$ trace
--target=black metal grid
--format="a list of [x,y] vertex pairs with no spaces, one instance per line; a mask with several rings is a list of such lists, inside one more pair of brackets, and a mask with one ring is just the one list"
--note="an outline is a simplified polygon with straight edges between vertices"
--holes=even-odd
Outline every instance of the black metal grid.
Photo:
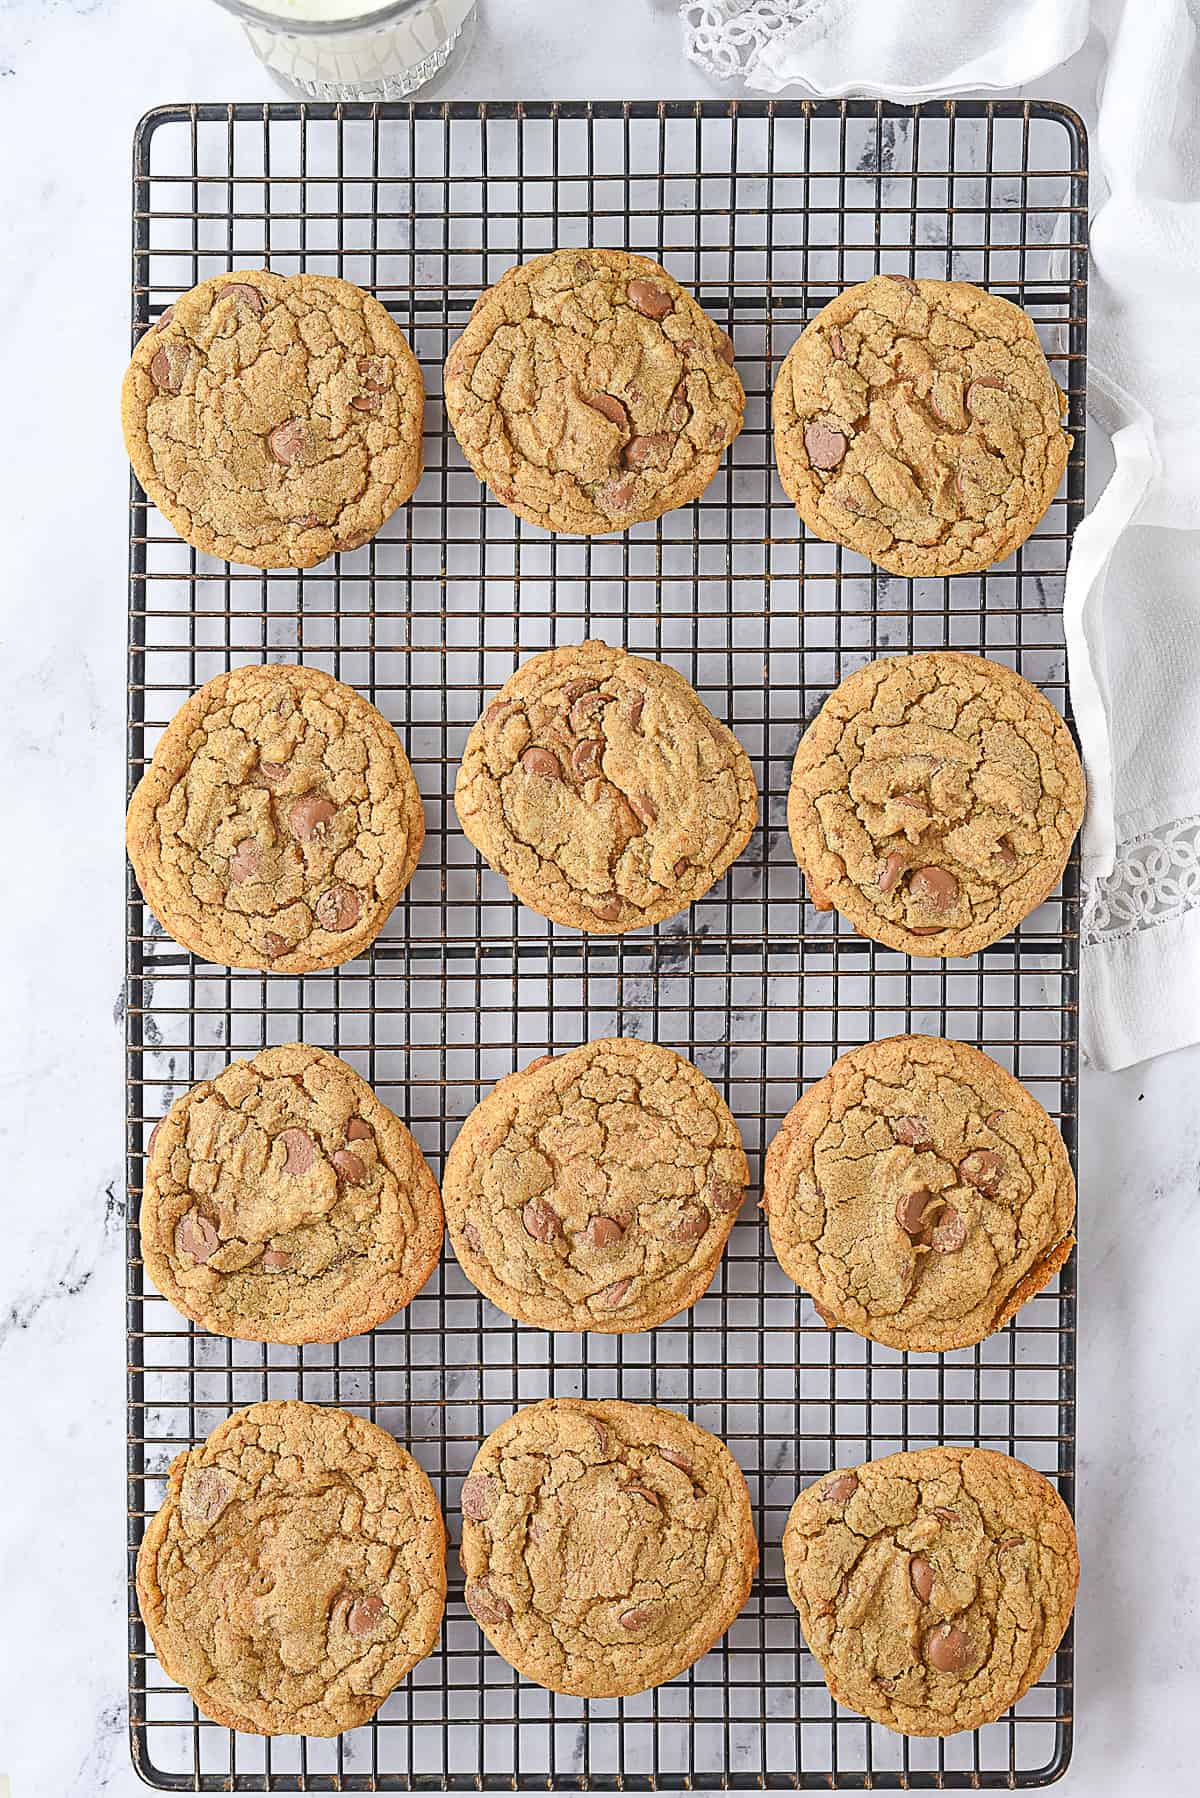
[[[1005,1329],[969,1352],[907,1356],[825,1328],[776,1266],[757,1215],[742,1217],[709,1295],[655,1332],[626,1338],[549,1335],[515,1325],[478,1298],[448,1255],[424,1292],[387,1327],[329,1349],[230,1343],[191,1327],[143,1282],[136,1223],[148,1132],[175,1095],[235,1054],[299,1036],[344,1054],[413,1128],[436,1170],[464,1114],[500,1075],[542,1053],[613,1031],[654,1038],[688,1053],[722,1089],[742,1127],[752,1167],[801,1087],[853,1043],[911,1028],[981,1044],[1037,1093],[1076,1147],[1078,873],[1012,937],[965,961],[912,963],[806,907],[783,825],[790,763],[801,728],[840,677],[882,651],[954,645],[1007,661],[1067,708],[1060,600],[1070,535],[1083,507],[1086,142],[1075,115],[1044,103],[952,102],[913,109],[855,102],[165,107],[139,125],[134,156],[134,338],[184,289],[238,265],[339,273],[376,292],[411,338],[428,381],[426,473],[413,501],[369,545],[306,574],[258,572],[197,556],[132,488],[129,649],[129,779],[132,787],[174,709],[203,680],[237,662],[302,658],[359,687],[400,729],[425,798],[428,835],[417,877],[370,954],[330,974],[294,979],[209,967],[170,943],[128,883],[129,1566],[171,1457],[241,1404],[270,1395],[343,1403],[390,1427],[430,1472],[456,1538],[458,1485],[479,1439],[517,1405],[550,1393],[651,1399],[681,1408],[727,1441],[747,1472],[764,1556],[760,1578],[729,1636],[688,1674],[636,1699],[588,1703],[543,1692],[490,1652],[465,1608],[455,1559],[444,1636],[369,1726],[332,1742],[238,1736],[207,1722],[159,1669],[129,1598],[131,1738],[135,1765],[149,1784],[184,1791],[1026,1786],[1054,1779],[1069,1761],[1073,1707],[1071,1635],[1036,1689],[1000,1724],[943,1742],[899,1738],[833,1706],[786,1597],[778,1544],[797,1486],[834,1464],[938,1441],[991,1443],[1047,1471],[1071,1502],[1074,1464],[1074,1262]],[[1076,433],[1066,492],[1019,554],[986,576],[907,582],[803,534],[773,472],[768,397],[777,366],[804,321],[841,287],[878,270],[972,279],[1025,305],[1041,327]],[[640,248],[663,260],[733,335],[748,399],[746,428],[703,499],[624,536],[592,541],[546,536],[484,498],[447,429],[440,366],[478,291],[513,261],[561,244]],[[529,652],[592,632],[675,664],[738,733],[756,765],[765,821],[737,866],[693,911],[654,930],[589,940],[524,912],[461,837],[449,802],[458,755],[485,698]]]

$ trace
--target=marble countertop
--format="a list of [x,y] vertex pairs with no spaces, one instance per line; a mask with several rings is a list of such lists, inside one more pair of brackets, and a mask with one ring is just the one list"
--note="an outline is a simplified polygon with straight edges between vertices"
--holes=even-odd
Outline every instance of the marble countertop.
[[[6,831],[0,1115],[7,1203],[0,1261],[0,1436],[7,1470],[0,1496],[0,1572],[7,1626],[0,1636],[0,1790],[19,1798],[129,1798],[142,1789],[129,1766],[125,1724],[122,1275],[121,839],[126,469],[114,402],[128,333],[128,151],[134,120],[154,102],[274,96],[233,21],[204,0],[5,0],[0,9],[0,165],[6,173],[0,228],[0,476],[5,534],[0,590]],[[1084,1574],[1077,1624],[1077,1747],[1064,1792],[1149,1798],[1195,1785],[1200,1588],[1189,1561],[1200,1463],[1195,1272],[1200,1262],[1200,1050],[1111,1076],[1085,1070],[1082,1085],[1078,1506]],[[472,50],[436,91],[469,97],[689,97],[718,91],[683,59],[674,0],[609,0],[606,27],[580,51],[590,0],[488,0]],[[1091,117],[1102,45],[1094,39],[1067,68],[1037,86]]]

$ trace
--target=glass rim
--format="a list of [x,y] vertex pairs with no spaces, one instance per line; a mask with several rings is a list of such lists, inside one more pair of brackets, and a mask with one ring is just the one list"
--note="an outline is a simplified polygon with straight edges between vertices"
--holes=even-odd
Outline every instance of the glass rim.
[[360,13],[336,19],[321,20],[289,18],[277,12],[268,12],[251,0],[216,0],[217,4],[244,21],[296,35],[307,36],[328,35],[399,20],[426,0],[379,0],[373,7],[368,0],[362,0],[364,10]]

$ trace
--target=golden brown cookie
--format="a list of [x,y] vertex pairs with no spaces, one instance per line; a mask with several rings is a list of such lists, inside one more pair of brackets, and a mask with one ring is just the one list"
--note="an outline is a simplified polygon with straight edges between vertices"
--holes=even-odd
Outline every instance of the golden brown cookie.
[[725,1444],[675,1412],[627,1402],[548,1399],[520,1410],[484,1440],[462,1489],[463,1529],[462,1552],[466,1603],[494,1648],[522,1674],[553,1691],[590,1698],[634,1695],[673,1678],[709,1650],[731,1625],[748,1598],[759,1556],[745,1479]]
[[424,395],[420,370],[406,339],[380,303],[347,281],[323,275],[278,276],[265,270],[243,270],[209,279],[179,298],[144,335],[134,352],[122,390],[122,421],[129,458],[149,498],[189,544],[207,554],[263,568],[308,568],[332,554],[364,544],[412,493],[420,477]]
[[445,403],[456,436],[478,478],[517,516],[553,531],[606,534],[657,517],[698,497],[713,479],[725,450],[741,429],[745,396],[733,363],[732,342],[683,287],[656,262],[620,249],[561,250],[514,267],[481,296],[445,364]]
[[201,1712],[223,1726],[250,1733],[331,1736],[362,1725],[437,1640],[445,1607],[445,1527],[430,1481],[408,1452],[379,1427],[340,1409],[275,1400],[236,1411],[201,1444],[172,1461],[165,1503],[149,1524],[137,1559],[137,1592],[142,1615],[163,1671],[188,1689]]
[[841,1057],[787,1114],[767,1153],[762,1202],[775,1252],[788,1276],[809,1293],[824,1320],[896,1349],[941,1351],[970,1346],[1001,1326],[1058,1272],[1070,1253],[1076,1192],[1067,1152],[1055,1124],[1037,1101],[1001,1066],[971,1046],[930,1036],[900,1036],[860,1046]]
[[464,833],[525,905],[561,924],[596,932],[620,932],[663,921],[702,897],[744,850],[757,820],[757,791],[749,759],[731,731],[711,716],[688,683],[672,668],[593,640],[530,657],[510,678],[470,732],[456,784],[455,805]]
[[773,404],[777,461],[782,482],[807,527],[820,538],[846,545],[892,573],[907,576],[946,576],[980,571],[1005,558],[1031,534],[1056,494],[1073,440],[1061,426],[1066,400],[1050,373],[1032,321],[1018,306],[966,283],[883,275],[843,291],[812,320],[789,351],[777,377]]
[[1000,939],[1040,904],[1059,882],[1083,816],[1085,791],[1082,767],[1068,728],[1049,701],[1022,677],[999,663],[955,651],[882,658],[854,672],[832,693],[802,737],[794,761],[788,805],[790,840],[817,909],[835,908],[864,935],[914,956],[966,956]]
[[423,809],[408,758],[390,723],[353,689],[314,668],[277,664],[240,667],[209,681],[182,706],[164,732],[130,803],[126,833],[128,852],[147,904],[173,938],[195,954],[220,964],[294,974],[335,966],[361,953],[376,938],[415,870],[424,836]]
[[826,1475],[800,1493],[792,1508],[782,1542],[787,1583],[808,1643],[837,1702],[905,1735],[944,1736],[995,1721],[1035,1683],[1051,1658],[1069,1622],[1078,1583],[1079,1563],[1073,1522],[1056,1490],[1041,1474],[1017,1460],[986,1449],[942,1446],[895,1454]]
[[526,1324],[550,1330],[620,1333],[650,1329],[696,1302],[709,1286],[744,1196],[749,1174],[738,1127],[718,1092],[696,1067],[670,1049],[634,1039],[606,1039],[539,1060],[502,1080],[467,1118],[447,1158],[443,1184],[448,1226],[456,1254],[469,1279],[498,1307]]
[[215,1333],[240,1339],[284,1343],[334,1342],[370,1330],[410,1302],[441,1258],[443,1215],[437,1184],[411,1134],[346,1062],[323,1050],[295,1043],[265,1050],[249,1061],[234,1061],[214,1080],[201,1082],[177,1100],[152,1133],[140,1218],[143,1263],[155,1286],[185,1315]]

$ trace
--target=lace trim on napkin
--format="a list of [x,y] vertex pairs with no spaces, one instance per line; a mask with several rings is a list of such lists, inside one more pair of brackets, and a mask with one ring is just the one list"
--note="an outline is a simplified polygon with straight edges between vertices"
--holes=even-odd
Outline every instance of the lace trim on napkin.
[[717,79],[746,78],[764,43],[789,27],[798,26],[826,0],[684,0],[680,10],[685,32],[686,55]]
[[1082,914],[1081,932],[1084,945],[1100,945],[1178,918],[1200,905],[1200,815],[1176,820],[1119,845],[1113,873],[1088,885]]

